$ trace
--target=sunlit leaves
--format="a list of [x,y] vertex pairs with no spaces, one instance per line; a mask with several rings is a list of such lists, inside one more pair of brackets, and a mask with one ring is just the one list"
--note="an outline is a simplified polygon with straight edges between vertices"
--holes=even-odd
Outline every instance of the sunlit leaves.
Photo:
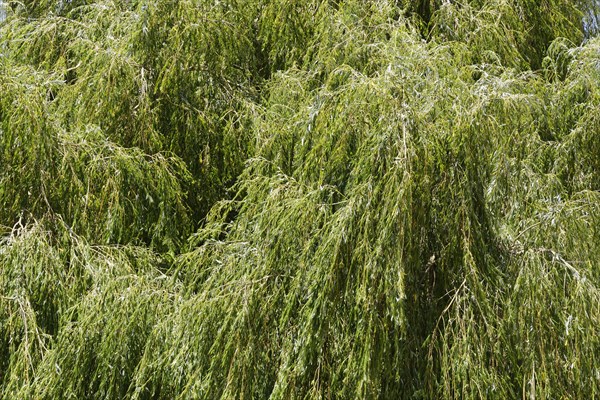
[[499,398],[594,398],[600,394],[599,290],[600,229],[599,48],[589,23],[594,4],[562,1],[343,1],[182,0],[178,1],[14,2],[0,31],[0,391],[2,398]]

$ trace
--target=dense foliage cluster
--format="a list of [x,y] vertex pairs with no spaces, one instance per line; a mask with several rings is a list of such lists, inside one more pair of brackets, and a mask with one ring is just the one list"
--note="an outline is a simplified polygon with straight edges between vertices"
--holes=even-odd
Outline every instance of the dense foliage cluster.
[[408,0],[24,0],[4,2],[6,19],[0,22],[0,399],[158,399],[278,399],[595,398],[600,396],[600,41],[595,37],[597,6],[592,0],[468,0],[462,1]]

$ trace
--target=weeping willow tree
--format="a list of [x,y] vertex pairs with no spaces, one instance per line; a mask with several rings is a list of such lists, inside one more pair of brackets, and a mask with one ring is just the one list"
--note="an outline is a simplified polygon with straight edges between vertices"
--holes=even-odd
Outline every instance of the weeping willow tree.
[[600,118],[600,42],[594,36],[595,2],[502,0],[476,1],[297,1],[293,0],[72,1],[6,1],[7,19],[0,24],[0,398],[180,399],[399,398],[594,398],[600,396]]

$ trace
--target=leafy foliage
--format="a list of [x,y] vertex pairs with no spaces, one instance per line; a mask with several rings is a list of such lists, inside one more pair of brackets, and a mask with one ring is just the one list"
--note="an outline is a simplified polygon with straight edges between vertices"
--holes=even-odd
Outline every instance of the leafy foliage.
[[597,6],[588,2],[506,0],[443,2],[245,0],[117,1],[11,3],[0,29],[0,304],[0,393],[2,398],[499,398],[594,398],[600,395],[600,268],[600,118],[600,45],[588,23]]

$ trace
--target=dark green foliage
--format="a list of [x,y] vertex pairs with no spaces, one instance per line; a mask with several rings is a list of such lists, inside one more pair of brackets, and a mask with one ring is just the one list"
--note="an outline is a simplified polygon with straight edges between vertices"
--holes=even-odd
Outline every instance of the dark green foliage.
[[600,396],[600,157],[600,45],[589,22],[598,6],[582,1],[344,1],[246,0],[116,1],[54,1],[9,3],[7,20],[0,25],[0,393],[0,398],[164,399],[461,398],[595,398]]
[[125,243],[141,240],[161,248],[175,249],[189,228],[186,206],[183,202],[182,183],[189,179],[186,167],[179,159],[166,157],[160,154],[148,155],[136,148],[124,148],[109,140],[99,128],[91,126],[77,126],[74,132],[66,132],[53,116],[54,107],[45,94],[58,84],[55,76],[41,74],[30,68],[16,68],[6,72],[0,79],[0,88],[4,94],[0,108],[2,115],[0,153],[3,169],[0,173],[0,201],[2,205],[0,215],[5,225],[12,225],[20,218],[40,218],[46,214],[59,215],[77,232],[102,243]]

